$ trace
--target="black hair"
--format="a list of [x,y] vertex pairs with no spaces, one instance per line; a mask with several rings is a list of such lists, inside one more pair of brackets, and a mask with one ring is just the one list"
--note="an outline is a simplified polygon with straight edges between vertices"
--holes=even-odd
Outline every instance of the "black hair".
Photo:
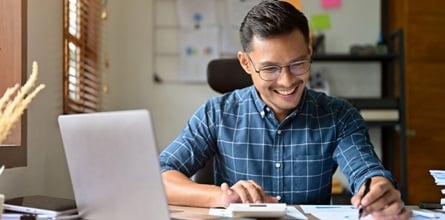
[[297,29],[301,31],[305,39],[306,43],[309,43],[309,28],[308,21],[304,14],[289,3],[284,1],[270,0],[266,0],[261,2],[249,10],[242,23],[240,29],[240,40],[243,51],[247,52],[252,50],[251,43],[254,36],[255,36],[261,39],[267,39],[278,35],[290,33]]

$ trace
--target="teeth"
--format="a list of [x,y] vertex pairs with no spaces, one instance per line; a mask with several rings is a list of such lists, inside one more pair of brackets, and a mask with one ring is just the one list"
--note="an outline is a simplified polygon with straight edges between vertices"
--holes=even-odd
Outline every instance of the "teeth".
[[277,90],[278,93],[284,95],[288,95],[294,92],[295,90],[295,88],[294,88],[290,90]]

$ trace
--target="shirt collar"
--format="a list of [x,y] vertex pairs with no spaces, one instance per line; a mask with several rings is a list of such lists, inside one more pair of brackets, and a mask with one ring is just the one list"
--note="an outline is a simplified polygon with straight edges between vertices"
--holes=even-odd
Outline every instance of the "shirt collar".
[[[257,110],[262,117],[263,118],[268,114],[272,113],[272,109],[264,103],[264,102],[260,97],[254,85],[253,84],[250,88],[251,91],[250,91],[254,101],[254,105]],[[302,95],[300,102],[296,108],[294,110],[288,117],[288,118],[296,116],[297,114],[298,113],[302,111],[305,104],[306,99],[307,95],[307,88],[305,88]]]

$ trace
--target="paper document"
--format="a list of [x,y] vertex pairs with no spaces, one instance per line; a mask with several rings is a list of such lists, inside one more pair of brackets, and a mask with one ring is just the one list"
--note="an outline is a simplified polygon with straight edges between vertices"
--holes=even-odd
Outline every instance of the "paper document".
[[[311,214],[321,220],[330,220],[335,219],[339,220],[344,219],[358,219],[358,210],[354,207],[350,205],[301,205],[303,212]],[[416,209],[411,220],[431,219],[440,220],[445,220],[445,214],[440,212],[435,212],[426,210]],[[372,218],[370,214],[364,218],[360,219],[367,220],[371,220]],[[434,213],[434,215],[431,214]]]
[[[300,206],[304,213],[309,213],[321,220],[325,220],[339,219],[337,220],[346,219],[358,219],[358,209],[350,205],[302,205]],[[364,220],[373,219],[368,216],[364,218],[361,218]]]

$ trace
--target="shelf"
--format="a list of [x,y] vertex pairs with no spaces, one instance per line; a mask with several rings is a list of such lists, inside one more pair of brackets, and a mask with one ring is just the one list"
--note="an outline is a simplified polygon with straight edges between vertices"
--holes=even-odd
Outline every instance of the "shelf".
[[399,107],[399,99],[397,98],[346,98],[351,104],[360,110],[361,109],[398,109]]
[[360,55],[355,55],[344,53],[335,53],[333,54],[313,54],[312,59],[312,60],[316,61],[331,62],[360,62],[381,61],[390,61],[396,58],[396,55],[391,53],[387,54],[382,54]]
[[396,98],[346,98],[352,105],[358,109],[360,113],[364,118],[368,126],[394,126],[400,123],[399,106],[399,100]]

